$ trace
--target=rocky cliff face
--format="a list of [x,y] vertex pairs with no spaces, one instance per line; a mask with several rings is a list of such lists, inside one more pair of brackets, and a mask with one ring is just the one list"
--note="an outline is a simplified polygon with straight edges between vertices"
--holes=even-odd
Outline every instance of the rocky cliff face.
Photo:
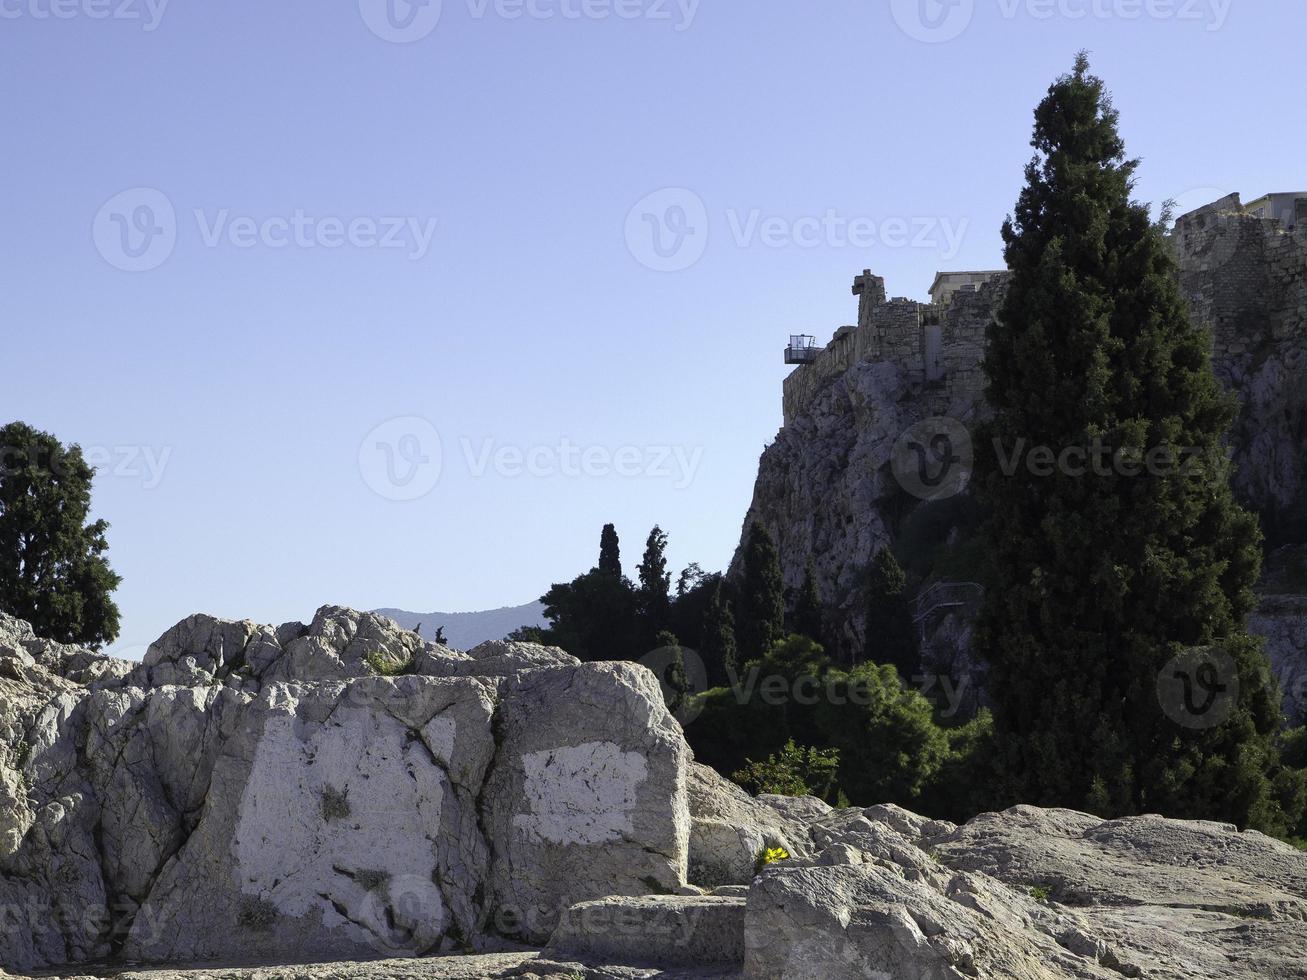
[[[854,335],[843,328],[830,361],[798,367],[787,385],[786,424],[763,454],[744,530],[755,520],[769,527],[779,544],[785,585],[798,588],[810,557],[815,560],[819,590],[834,619],[827,628],[840,653],[860,655],[864,649],[861,616],[863,578],[873,551],[894,540],[915,551],[929,570],[928,551],[966,534],[963,499],[931,503],[932,492],[895,464],[905,441],[929,446],[931,438],[944,432],[965,459],[968,438],[987,410],[978,376],[983,358],[983,329],[1001,304],[1006,284],[998,279],[973,293],[956,293],[948,310],[920,305],[915,326],[903,326],[903,302],[884,304],[892,319],[863,310]],[[1240,414],[1231,438],[1236,492],[1260,516],[1274,545],[1307,541],[1307,220],[1289,233],[1277,221],[1244,215],[1235,195],[1180,219],[1173,235],[1183,288],[1197,320],[1212,333],[1215,372],[1240,401]],[[960,577],[956,572],[935,570],[938,577]],[[863,359],[851,359],[847,351],[862,351]]]

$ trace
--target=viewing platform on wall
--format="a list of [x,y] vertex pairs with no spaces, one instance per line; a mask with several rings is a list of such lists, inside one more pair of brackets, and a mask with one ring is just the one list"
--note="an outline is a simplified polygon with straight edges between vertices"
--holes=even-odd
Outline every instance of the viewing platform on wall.
[[785,350],[784,358],[787,365],[800,365],[814,363],[824,348],[817,345],[815,336],[809,335],[791,335],[789,344]]

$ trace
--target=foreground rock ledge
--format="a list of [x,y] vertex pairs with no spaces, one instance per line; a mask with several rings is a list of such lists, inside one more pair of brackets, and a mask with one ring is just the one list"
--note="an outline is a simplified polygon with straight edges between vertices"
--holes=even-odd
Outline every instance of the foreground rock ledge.
[[[1111,821],[1069,811],[1019,807],[956,826],[888,806],[836,811],[812,799],[753,798],[694,762],[651,674],[633,664],[581,664],[560,650],[522,644],[488,644],[467,654],[436,647],[376,616],[327,606],[309,623],[272,628],[194,616],[167,633],[137,666],[38,639],[25,624],[0,615],[0,963],[13,972],[53,969],[56,975],[246,980],[356,978],[877,978],[914,980],[1116,978],[1307,980],[1307,855],[1268,837],[1221,824],[1142,817]],[[761,847],[782,846],[794,857],[754,873]],[[326,960],[316,966],[238,967]]]

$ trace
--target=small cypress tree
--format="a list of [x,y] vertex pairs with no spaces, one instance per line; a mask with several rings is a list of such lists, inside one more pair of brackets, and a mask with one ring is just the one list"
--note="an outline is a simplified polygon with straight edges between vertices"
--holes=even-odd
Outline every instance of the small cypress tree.
[[824,646],[823,613],[822,606],[816,583],[816,575],[814,561],[810,558],[805,567],[805,576],[796,600],[792,626],[792,631],[807,637]]
[[620,553],[619,539],[614,524],[605,524],[601,532],[600,554],[597,568],[599,572],[617,578],[621,578],[623,574]]
[[671,609],[670,591],[671,577],[667,569],[666,551],[668,540],[666,533],[656,526],[649,533],[643,558],[638,570],[640,606],[648,635],[654,636],[667,628]]
[[105,559],[107,522],[89,520],[94,468],[85,462],[80,446],[64,447],[55,437],[18,421],[0,428],[0,609],[29,622],[39,636],[65,643],[81,643],[97,647],[118,637],[119,611],[111,596],[121,580]]
[[739,614],[736,630],[741,655],[746,662],[763,658],[785,634],[784,591],[778,553],[773,539],[767,529],[754,521],[750,526],[745,549]]
[[703,638],[700,651],[703,658],[710,686],[717,686],[728,683],[737,672],[738,668],[734,618],[730,604],[725,595],[725,583],[719,575],[712,586],[709,603],[705,612],[701,632]]
[[[1013,217],[1002,228],[1011,280],[1004,306],[989,330],[985,368],[994,421],[979,441],[976,482],[993,511],[986,536],[994,570],[976,640],[988,660],[1003,787],[1013,801],[1087,809],[1109,816],[1144,811],[1225,820],[1277,832],[1288,820],[1273,795],[1278,700],[1264,655],[1244,630],[1261,558],[1257,524],[1231,497],[1223,439],[1235,411],[1210,369],[1210,338],[1192,323],[1178,287],[1173,255],[1144,205],[1130,200],[1137,162],[1127,159],[1109,96],[1081,54],[1072,73],[1057,80],[1035,112],[1032,161]],[[1205,727],[1181,723],[1163,711],[1157,690],[1164,668],[1180,649],[1218,647],[1233,667],[1222,688],[1239,688],[1225,722]]]
[[866,660],[870,663],[895,666],[903,680],[911,680],[920,670],[919,646],[908,592],[906,575],[890,548],[886,546],[879,548],[873,557],[868,574],[865,635]]

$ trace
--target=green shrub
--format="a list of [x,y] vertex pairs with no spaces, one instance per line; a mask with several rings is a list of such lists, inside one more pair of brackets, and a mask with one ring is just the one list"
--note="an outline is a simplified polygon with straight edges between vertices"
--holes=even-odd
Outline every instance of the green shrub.
[[764,762],[749,761],[745,768],[731,775],[733,780],[756,794],[772,794],[784,796],[814,796],[823,798],[831,792],[839,765],[839,754],[837,750],[798,746],[791,738],[778,755],[773,754]]

